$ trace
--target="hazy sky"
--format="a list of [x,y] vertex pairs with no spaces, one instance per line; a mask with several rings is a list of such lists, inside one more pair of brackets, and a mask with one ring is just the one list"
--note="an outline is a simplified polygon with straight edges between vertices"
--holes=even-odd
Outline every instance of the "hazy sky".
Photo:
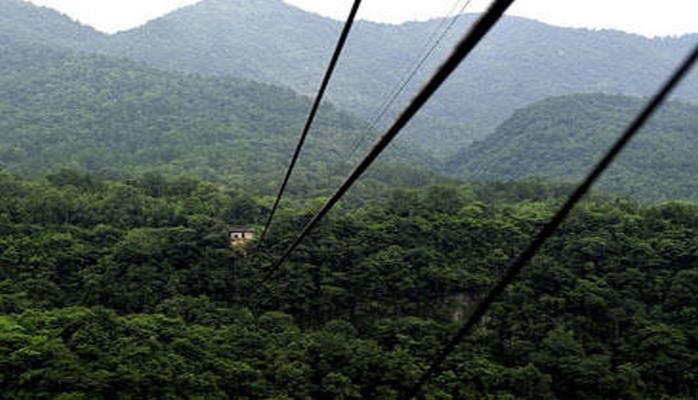
[[[678,35],[698,32],[698,0],[517,0],[509,14],[528,17],[556,25],[595,28],[610,28],[652,36]],[[57,9],[84,23],[106,32],[113,32],[137,26],[179,7],[195,3],[200,0],[31,0],[31,2]],[[399,23],[408,20],[422,20],[443,15],[449,11],[458,0],[363,0],[361,18],[380,22]],[[306,10],[339,19],[345,18],[352,0],[283,0]],[[467,11],[482,11],[490,0],[474,0]]]

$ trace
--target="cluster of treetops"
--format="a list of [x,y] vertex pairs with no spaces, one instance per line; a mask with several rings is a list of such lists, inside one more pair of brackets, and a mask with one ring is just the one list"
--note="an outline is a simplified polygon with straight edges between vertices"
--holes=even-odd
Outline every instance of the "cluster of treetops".
[[[439,349],[448,341],[470,310],[558,206],[570,187],[538,181],[503,184],[438,185],[395,191],[381,199],[338,208],[282,267],[265,280],[271,261],[289,244],[323,199],[297,199],[281,210],[265,245],[251,244],[245,249],[231,247],[227,227],[232,224],[260,224],[271,200],[191,178],[148,174],[118,182],[67,170],[29,181],[0,171],[0,392],[3,399],[182,399],[397,399],[413,384]],[[698,207],[684,203],[648,205],[597,194],[581,205],[495,306],[422,393],[424,399],[690,399],[698,397]]]

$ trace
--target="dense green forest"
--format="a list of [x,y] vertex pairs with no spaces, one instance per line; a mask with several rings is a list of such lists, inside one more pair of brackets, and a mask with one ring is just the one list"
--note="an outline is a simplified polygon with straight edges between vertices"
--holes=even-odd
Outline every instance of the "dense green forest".
[[[505,18],[402,135],[282,267],[270,274],[269,268],[354,165],[376,134],[361,121],[386,97],[443,19],[392,26],[360,21],[354,29],[324,104],[266,241],[231,246],[230,226],[262,227],[306,117],[311,98],[342,23],[304,12],[278,0],[204,0],[124,33],[105,35],[53,11],[19,0],[0,1],[0,399],[243,399],[398,400],[410,388],[482,297],[573,189],[572,182],[582,176],[646,101],[634,96],[649,94],[698,36],[648,39],[618,32],[558,28],[520,18]],[[419,400],[480,399],[498,400],[697,399],[698,393],[698,188],[694,177],[698,167],[698,107],[687,102],[668,103],[607,174],[600,186],[573,214],[428,385]],[[414,90],[475,18],[467,14],[408,89]],[[698,101],[698,78],[694,74],[676,94],[684,101]]]
[[[0,79],[0,91],[7,94],[0,102],[0,159],[8,168],[24,173],[38,173],[66,166],[97,171],[102,170],[124,172],[139,168],[163,167],[175,171],[188,171],[210,178],[235,177],[251,180],[274,171],[284,164],[301,128],[309,102],[291,91],[252,82],[169,74],[126,61],[55,51],[32,45],[12,46],[0,62],[8,70]],[[358,134],[359,125],[347,115],[325,110],[308,149],[314,161],[326,161],[343,148],[350,147],[349,136]]]
[[[461,152],[447,163],[446,171],[459,177],[478,180],[515,180],[535,176],[558,180],[578,180],[587,173],[642,108],[647,100],[620,96],[586,94],[559,97],[545,100],[518,111],[491,135]],[[696,178],[698,167],[698,106],[674,102],[665,105],[652,119],[600,182],[600,186],[606,190],[648,200],[698,200],[698,182]]]
[[[403,139],[435,155],[450,155],[473,140],[482,138],[491,132],[517,109],[548,97],[583,92],[621,93],[628,95],[649,95],[695,42],[696,36],[650,39],[615,31],[595,31],[554,27],[530,20],[512,17],[501,22],[409,127],[409,132]],[[209,75],[246,78],[289,87],[303,94],[314,94],[341,27],[341,22],[305,12],[278,0],[206,0],[154,20],[144,26],[114,35],[103,34],[72,22],[60,14],[16,0],[0,0],[0,32],[33,40],[45,45],[67,46],[73,49],[98,52],[143,61],[159,68]],[[391,25],[360,21],[354,28],[328,94],[335,104],[365,119],[373,117],[377,109],[406,74],[417,56],[425,52],[428,38],[445,25],[443,18],[430,21]],[[475,18],[472,14],[461,19],[412,83],[393,111],[397,111],[433,70]],[[677,93],[681,99],[698,101],[698,77],[691,77]]]
[[[125,177],[146,171],[157,171],[172,174],[185,173],[235,188],[253,188],[259,194],[274,194],[281,171],[287,164],[311,100],[288,89],[239,79],[207,77],[160,71],[138,63],[40,45],[28,40],[9,40],[0,44],[0,91],[7,94],[0,99],[0,166],[24,175],[37,176],[65,167],[88,171],[112,178]],[[446,180],[424,169],[436,170],[460,179],[509,180],[538,175],[556,180],[577,180],[642,106],[644,99],[592,94],[547,99],[518,111],[491,135],[456,154],[444,164],[405,142],[398,143],[382,159],[385,164],[361,185],[373,194],[392,185],[417,187]],[[697,108],[689,104],[671,103],[664,108],[601,183],[606,190],[651,200],[698,199],[698,191],[692,171],[698,171],[695,156],[698,131]],[[322,110],[291,186],[291,193],[309,197],[324,194],[339,183],[374,136],[361,121],[327,104]],[[346,156],[360,137],[368,138],[351,159]]]
[[[257,193],[274,193],[280,179],[305,120],[311,100],[289,90],[265,84],[227,78],[209,78],[164,72],[133,62],[95,55],[91,56],[24,42],[0,44],[0,92],[6,94],[0,98],[0,163],[13,172],[36,176],[65,167],[91,171],[107,177],[129,176],[141,171],[154,170],[175,174],[183,172],[234,187],[254,187]],[[329,105],[324,106],[304,150],[299,168],[292,182],[291,193],[313,196],[318,189],[328,190],[337,184],[362,153],[347,160],[347,154],[358,138],[366,133],[366,125]],[[378,170],[365,185],[375,187],[396,183],[417,185],[441,180],[433,174],[413,168],[385,167]],[[399,146],[384,157],[383,161],[422,165],[430,163],[430,159],[417,151]],[[371,143],[367,140],[361,150]]]
[[[513,184],[434,186],[417,190],[397,190],[384,200],[336,211],[272,279],[260,282],[269,262],[289,241],[317,204],[313,198],[283,210],[265,249],[244,251],[230,247],[226,227],[232,223],[258,223],[266,210],[265,201],[242,191],[229,191],[197,179],[149,174],[126,181],[110,181],[66,169],[34,181],[0,173],[0,390],[4,399],[236,398],[241,399],[396,399],[417,377],[431,357],[524,243],[546,220],[569,188],[536,181]],[[651,206],[596,196],[581,206],[465,344],[460,347],[441,375],[426,388],[426,399],[648,399],[690,399],[698,396],[698,316],[698,207],[679,203]]]

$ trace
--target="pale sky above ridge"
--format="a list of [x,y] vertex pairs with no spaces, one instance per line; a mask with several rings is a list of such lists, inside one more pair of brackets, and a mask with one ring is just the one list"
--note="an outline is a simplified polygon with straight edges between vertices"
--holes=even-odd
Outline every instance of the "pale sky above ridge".
[[[615,29],[647,36],[675,36],[688,33],[698,33],[698,0],[664,0],[660,2],[649,0],[518,0],[512,7],[509,14],[530,18],[558,26],[581,27],[596,29]],[[194,4],[200,0],[29,0],[33,3],[58,10],[81,22],[102,31],[111,33],[132,28],[184,6]],[[412,20],[424,20],[445,15],[459,3],[463,4],[467,0],[364,0],[359,18],[386,23],[399,23]],[[344,19],[353,0],[283,0],[308,11],[337,19]],[[490,0],[473,0],[466,12],[483,11]]]

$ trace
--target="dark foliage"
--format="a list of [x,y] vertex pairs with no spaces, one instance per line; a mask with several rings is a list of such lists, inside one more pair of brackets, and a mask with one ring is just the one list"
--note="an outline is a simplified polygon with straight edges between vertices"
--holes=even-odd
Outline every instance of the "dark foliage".
[[[305,120],[310,100],[287,89],[241,80],[226,78],[207,78],[159,71],[136,63],[97,55],[91,56],[34,44],[14,43],[0,49],[0,123],[0,165],[14,172],[35,176],[64,167],[89,171],[107,177],[122,177],[145,171],[157,171],[178,174],[182,172],[221,183],[233,188],[253,187],[257,193],[275,193],[282,174]],[[359,121],[327,104],[322,109],[304,149],[298,170],[291,181],[290,194],[311,196],[337,185],[355,160],[346,159],[346,154],[364,127]],[[402,167],[399,173],[388,173],[396,167],[387,167],[384,172],[377,171],[366,185],[383,187],[391,181],[410,180],[437,181],[436,175]],[[421,156],[397,151],[387,161],[406,163]]]
[[[553,194],[560,189],[542,183],[520,184],[510,189],[442,186],[395,192],[387,201],[334,214],[273,280],[259,285],[260,272],[306,218],[314,202],[284,212],[270,239],[271,248],[254,256],[230,247],[226,234],[227,223],[255,223],[264,209],[257,198],[242,192],[228,194],[208,183],[185,178],[166,178],[150,175],[128,182],[112,182],[70,171],[62,171],[43,180],[27,181],[0,174],[0,387],[4,398],[161,398],[394,399],[411,383],[471,306],[560,201],[554,197],[531,199],[530,194],[541,189]],[[698,208],[678,203],[650,207],[623,201],[593,199],[582,206],[490,314],[471,339],[451,359],[445,372],[427,388],[427,398],[558,399],[689,399],[698,396],[697,377],[698,311]]]

